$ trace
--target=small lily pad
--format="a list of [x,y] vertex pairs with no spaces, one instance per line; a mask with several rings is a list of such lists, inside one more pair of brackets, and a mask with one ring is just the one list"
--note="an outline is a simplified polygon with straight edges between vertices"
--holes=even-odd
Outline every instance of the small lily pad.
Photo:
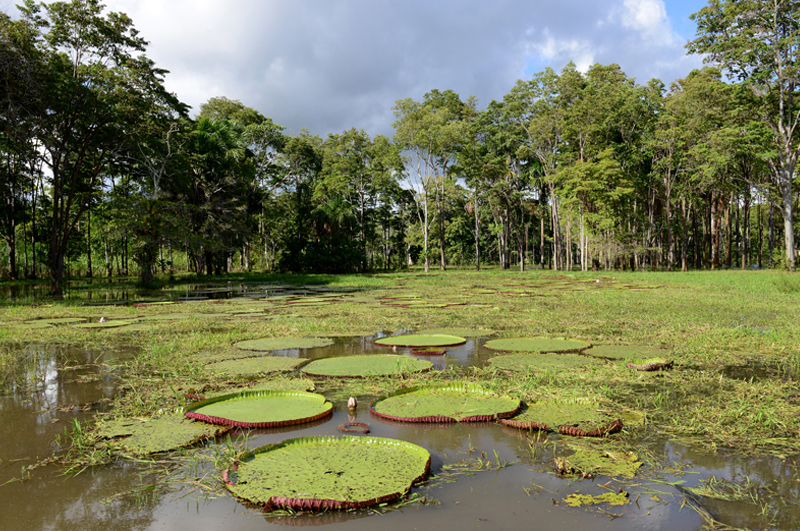
[[602,365],[601,361],[596,359],[578,355],[538,354],[511,354],[505,355],[497,356],[489,360],[489,364],[493,367],[500,369],[513,371],[538,370],[559,369]]
[[261,356],[245,358],[224,360],[208,364],[206,368],[213,371],[219,371],[227,373],[230,376],[241,376],[257,374],[266,374],[275,372],[288,371],[293,370],[306,361],[306,359],[285,357],[281,356]]
[[112,445],[138,455],[144,455],[172,450],[183,447],[190,446],[205,439],[217,436],[229,430],[229,427],[221,427],[193,421],[186,419],[183,414],[170,414],[149,419],[129,418],[103,422],[98,425],[95,435],[102,439],[114,439]]
[[383,355],[359,355],[320,359],[310,362],[302,368],[302,372],[310,376],[331,377],[345,377],[354,378],[372,376],[384,376],[423,372],[432,369],[433,363],[407,356]]
[[28,321],[24,323],[28,325],[45,324],[50,325],[69,324],[80,323],[88,321],[86,318],[68,317],[63,318],[41,319],[36,320]]
[[81,323],[73,325],[76,328],[96,329],[117,328],[129,325],[138,322],[138,319],[131,319],[129,320],[112,320],[101,322]]
[[375,340],[375,344],[380,346],[417,347],[439,347],[460,345],[466,343],[466,339],[458,336],[439,334],[434,334],[428,335],[416,334],[414,335],[405,335],[388,337]]
[[449,422],[477,422],[488,421],[513,416],[521,406],[518,399],[496,394],[476,385],[468,384],[451,384],[449,385],[422,387],[407,389],[393,395],[379,399],[370,406],[370,412],[376,416],[392,420],[408,422],[432,422],[436,423]]
[[425,478],[430,470],[430,455],[427,450],[408,442],[384,438],[343,436],[339,437],[316,437],[291,439],[278,444],[260,448],[247,455],[235,466],[224,472],[223,479],[234,496],[263,507],[267,511],[279,508],[306,510],[354,509],[380,504],[399,497],[408,492],[414,483]]
[[660,358],[637,359],[627,363],[627,367],[632,368],[638,371],[645,371],[650,372],[672,368],[674,361],[658,357]]
[[555,353],[578,352],[589,348],[591,344],[585,341],[561,339],[555,339],[536,337],[529,338],[514,338],[490,340],[484,344],[484,347],[491,350],[547,353],[548,352]]
[[191,399],[198,400],[204,400],[246,391],[261,391],[265,390],[274,391],[295,391],[310,392],[315,389],[315,385],[312,380],[305,378],[284,378],[278,377],[273,379],[256,383],[251,382],[246,386],[221,388],[216,390],[206,391],[199,391],[191,390],[186,396]]
[[245,350],[264,351],[299,349],[306,349],[330,346],[334,344],[333,340],[326,338],[266,338],[239,342],[234,345],[237,348]]
[[209,423],[249,428],[265,428],[294,425],[312,421],[326,417],[332,413],[332,404],[319,394],[295,391],[245,391],[243,392],[220,396],[195,403],[186,409],[186,417]]

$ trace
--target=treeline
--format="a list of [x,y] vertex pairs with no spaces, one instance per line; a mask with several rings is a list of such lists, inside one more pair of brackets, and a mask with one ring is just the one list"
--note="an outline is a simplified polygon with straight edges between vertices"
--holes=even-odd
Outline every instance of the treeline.
[[[177,97],[163,89],[163,72],[144,56],[145,44],[126,15],[105,12],[98,0],[36,4],[26,1],[18,21],[0,13],[0,186],[3,198],[0,233],[6,243],[2,270],[8,279],[49,274],[52,294],[59,294],[67,263],[89,276],[135,271],[145,283],[161,272],[180,266],[203,275],[238,269],[349,272],[406,267],[414,263],[446,265],[498,263],[504,268],[538,266],[562,270],[779,266],[795,269],[793,168],[797,158],[796,72],[732,47],[723,48],[720,21],[730,14],[744,33],[750,20],[746,11],[728,12],[730,2],[716,0],[696,15],[699,36],[689,49],[707,54],[739,81],[732,83],[713,67],[694,71],[667,87],[657,79],[640,86],[617,66],[596,64],[583,74],[571,63],[559,72],[548,69],[516,84],[503,99],[479,109],[476,101],[449,90],[431,90],[419,102],[409,98],[395,102],[395,137],[373,136],[355,128],[323,138],[305,131],[293,136],[258,111],[224,97],[210,99],[193,120]],[[784,35],[797,16],[779,2],[774,20]]]

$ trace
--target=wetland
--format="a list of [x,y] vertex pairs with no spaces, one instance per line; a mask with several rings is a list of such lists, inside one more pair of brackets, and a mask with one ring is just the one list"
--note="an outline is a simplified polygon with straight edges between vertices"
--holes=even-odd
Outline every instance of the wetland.
[[[63,529],[174,529],[255,529],[287,525],[336,525],[341,529],[362,529],[377,523],[388,530],[457,524],[468,529],[518,529],[535,519],[543,528],[570,525],[600,529],[796,529],[800,520],[800,392],[800,325],[796,319],[800,282],[780,272],[617,273],[614,277],[544,272],[456,271],[426,275],[418,272],[351,276],[295,276],[245,277],[208,283],[169,285],[158,291],[138,292],[132,285],[106,285],[72,286],[65,301],[45,301],[29,289],[5,300],[0,315],[0,412],[5,442],[0,447],[0,501],[15,510],[0,513],[0,528]],[[265,513],[233,497],[221,476],[251,450],[295,438],[340,436],[339,425],[368,424],[371,436],[413,443],[430,452],[430,474],[397,500],[355,510],[308,511],[279,508]],[[312,390],[333,404],[330,416],[295,425],[253,429],[235,428],[179,448],[149,454],[102,430],[116,422],[148,422],[181,414],[201,397],[258,389]],[[409,423],[372,415],[369,406],[384,397],[416,388],[456,384],[473,386],[521,401],[524,409],[535,404],[585,404],[622,422],[622,430],[599,437],[581,437],[550,430],[522,429],[496,422]],[[358,359],[388,355],[418,359],[427,370],[409,370],[405,364],[356,378],[303,373],[304,360]],[[387,338],[425,334],[461,336],[465,342],[417,354]],[[626,364],[667,358],[673,365],[659,371],[639,371]],[[526,351],[505,351],[484,347],[521,339]],[[346,407],[350,396],[358,400],[355,408]],[[256,341],[265,348],[244,348]]]

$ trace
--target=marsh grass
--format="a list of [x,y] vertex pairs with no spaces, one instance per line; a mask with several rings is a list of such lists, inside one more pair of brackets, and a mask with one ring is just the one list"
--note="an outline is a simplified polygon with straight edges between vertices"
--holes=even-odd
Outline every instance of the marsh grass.
[[[649,374],[626,369],[623,362],[607,361],[596,367],[505,372],[491,367],[450,368],[430,373],[349,381],[319,380],[316,389],[335,402],[354,396],[367,400],[406,387],[454,381],[471,381],[491,390],[529,400],[586,397],[615,408],[636,410],[648,418],[648,429],[712,450],[724,448],[737,452],[794,453],[800,451],[800,398],[795,388],[800,368],[800,323],[795,312],[800,300],[800,280],[790,275],[771,271],[666,273],[558,274],[539,270],[526,272],[490,270],[480,272],[464,271],[346,276],[243,276],[236,280],[267,283],[324,285],[329,288],[364,288],[330,305],[288,308],[284,301],[192,301],[176,305],[88,307],[67,302],[45,307],[8,306],[1,311],[0,382],[7,382],[32,362],[21,355],[21,346],[36,340],[96,348],[124,345],[140,348],[139,355],[113,368],[122,383],[110,415],[146,416],[184,406],[186,390],[244,384],[249,378],[225,378],[204,368],[210,356],[231,350],[235,342],[261,338],[341,335],[353,331],[413,332],[424,329],[453,327],[497,330],[493,338],[524,337],[561,337],[599,344],[645,345],[669,350],[676,364],[673,370]],[[126,319],[179,313],[215,315],[263,303],[267,313],[292,313],[298,317],[271,319],[230,315],[208,318],[194,314],[182,319],[149,321],[146,328],[87,330],[64,325],[43,329],[18,328],[19,324],[35,319],[63,317]],[[381,304],[382,296],[413,293],[426,300],[464,300],[466,305],[437,308],[402,308]],[[747,363],[754,362],[772,368],[765,377],[747,378]],[[73,445],[70,461],[83,462],[92,445]],[[744,366],[744,377],[730,378],[725,369],[731,366]]]

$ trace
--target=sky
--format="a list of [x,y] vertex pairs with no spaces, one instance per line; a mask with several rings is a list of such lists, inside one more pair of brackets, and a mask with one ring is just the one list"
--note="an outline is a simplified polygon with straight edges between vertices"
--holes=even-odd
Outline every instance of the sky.
[[[668,84],[702,65],[702,57],[686,55],[684,45],[695,36],[695,25],[688,17],[707,4],[702,0],[442,0],[155,0],[104,0],[109,10],[128,13],[142,37],[150,42],[147,54],[158,66],[169,71],[165,86],[198,113],[201,104],[216,95],[238,100],[285,127],[288,134],[298,134],[303,127],[323,137],[352,128],[392,137],[395,101],[408,97],[419,100],[431,89],[453,90],[465,100],[472,94],[482,109],[492,100],[501,100],[519,79],[527,79],[547,66],[560,70],[571,59],[582,72],[595,63],[616,63],[641,85],[655,76]],[[0,0],[0,9],[14,13],[7,0]]]

